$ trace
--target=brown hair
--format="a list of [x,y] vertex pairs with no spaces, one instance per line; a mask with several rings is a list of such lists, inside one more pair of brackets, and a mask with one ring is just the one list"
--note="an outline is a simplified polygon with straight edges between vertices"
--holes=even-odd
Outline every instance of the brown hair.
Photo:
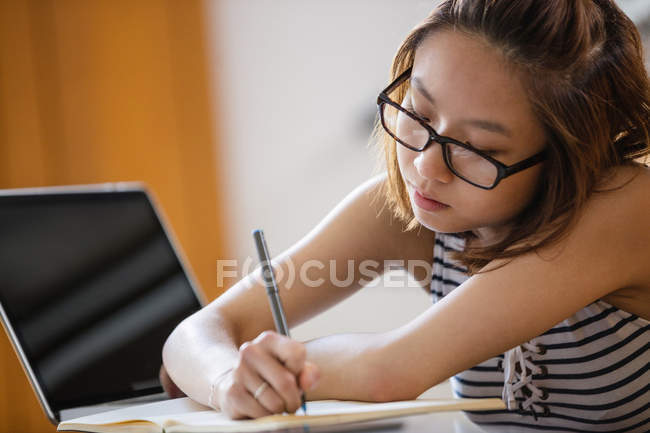
[[[517,217],[510,232],[504,240],[486,247],[468,249],[456,257],[474,274],[494,259],[511,258],[556,241],[565,235],[587,200],[613,167],[635,163],[635,159],[649,154],[650,106],[650,89],[647,72],[644,67],[641,40],[633,23],[611,0],[445,0],[419,25],[407,36],[394,57],[391,73],[392,80],[413,65],[414,53],[424,39],[436,30],[453,29],[482,38],[502,53],[520,73],[534,112],[545,132],[547,143],[547,158],[536,197]],[[395,142],[377,123],[374,134],[382,146],[388,177],[384,190],[387,202],[395,215],[407,224],[408,231],[418,227],[398,165]],[[406,84],[396,89],[400,102],[408,89]]]

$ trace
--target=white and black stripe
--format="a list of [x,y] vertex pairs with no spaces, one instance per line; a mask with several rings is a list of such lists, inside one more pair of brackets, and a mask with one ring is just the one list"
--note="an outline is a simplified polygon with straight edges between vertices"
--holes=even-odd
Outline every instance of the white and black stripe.
[[[601,301],[589,305],[529,342],[546,350],[541,353],[533,354],[531,359],[534,364],[543,368],[543,374],[532,374],[534,385],[545,392],[546,400],[539,399],[539,405],[545,408],[544,413],[516,410],[503,410],[466,413],[473,421],[481,424],[499,426],[499,431],[521,431],[525,429],[549,431],[588,432],[644,432],[650,430],[650,322]],[[464,249],[464,240],[456,235],[436,234],[432,280],[430,290],[435,303],[467,279],[466,269],[450,258],[451,253]],[[471,398],[501,397],[504,384],[503,355],[499,355],[457,375],[451,381],[455,396]],[[515,401],[524,401],[529,396],[521,394]]]

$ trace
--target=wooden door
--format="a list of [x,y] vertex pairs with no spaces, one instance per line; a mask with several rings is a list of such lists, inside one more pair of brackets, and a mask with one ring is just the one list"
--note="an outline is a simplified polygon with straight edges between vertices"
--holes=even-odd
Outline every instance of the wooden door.
[[[203,3],[199,0],[93,0],[0,0],[0,188],[92,183],[136,180],[146,182],[156,196],[177,236],[208,299],[216,297],[216,260],[226,254],[224,221],[220,212],[220,177],[215,109],[211,106],[212,78],[208,75]],[[45,418],[4,333],[0,331],[0,432],[43,432],[55,430]]]

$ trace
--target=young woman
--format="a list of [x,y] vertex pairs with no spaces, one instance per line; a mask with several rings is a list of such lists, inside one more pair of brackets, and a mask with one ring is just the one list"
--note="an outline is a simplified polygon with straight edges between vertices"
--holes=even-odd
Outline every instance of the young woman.
[[[410,399],[451,376],[455,394],[465,397],[503,396],[508,410],[469,414],[477,422],[567,431],[647,431],[650,414],[649,367],[650,327],[650,171],[638,159],[649,153],[650,93],[639,36],[632,22],[609,0],[446,0],[408,36],[396,54],[392,69],[393,82],[379,95],[380,121],[378,132],[385,151],[386,171],[357,188],[301,241],[277,258],[277,269],[317,262],[291,290],[281,286],[281,296],[290,326],[295,326],[354,293],[366,282],[362,266],[394,259],[433,263],[433,275],[425,282],[436,301],[427,311],[404,326],[386,333],[335,335],[306,342],[295,341],[268,330],[274,329],[263,284],[257,274],[249,275],[201,311],[185,320],[169,338],[162,355],[171,379],[188,395],[237,419],[297,410],[303,390],[308,399],[341,399],[375,401]],[[357,266],[353,282],[344,288],[331,284],[332,276],[345,281],[349,260]],[[426,277],[420,267],[413,267],[416,279]],[[330,261],[340,264],[330,277]]]

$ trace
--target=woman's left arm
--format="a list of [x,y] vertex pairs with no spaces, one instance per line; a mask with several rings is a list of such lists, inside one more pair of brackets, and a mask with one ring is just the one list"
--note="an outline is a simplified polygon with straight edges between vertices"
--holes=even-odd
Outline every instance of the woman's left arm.
[[382,373],[383,385],[378,389],[379,398],[388,400],[413,398],[432,385],[539,335],[591,303],[617,290],[634,287],[644,289],[646,300],[650,291],[650,232],[647,225],[650,209],[647,176],[642,176],[619,190],[595,194],[586,207],[584,212],[567,236],[552,247],[518,257],[498,269],[475,275],[413,321],[387,335],[389,343],[384,347]]
[[[373,345],[369,351],[361,336],[334,336],[307,343],[308,355],[318,363],[319,352],[332,350],[341,345],[365,347],[364,361],[373,378],[371,400],[378,401],[412,399],[430,387],[461,371],[465,370],[539,335],[591,303],[619,289],[627,287],[645,287],[646,293],[650,290],[650,232],[646,229],[650,206],[646,188],[640,188],[634,181],[623,188],[626,194],[616,191],[594,195],[580,218],[566,237],[551,247],[520,256],[496,269],[475,275],[409,323],[395,330],[372,336]],[[323,366],[329,374],[355,367],[345,364],[354,362],[354,358],[348,356],[338,366]],[[315,389],[312,398],[337,398],[335,389]],[[492,263],[487,266],[492,268],[502,263]],[[629,193],[631,188],[638,193]]]

